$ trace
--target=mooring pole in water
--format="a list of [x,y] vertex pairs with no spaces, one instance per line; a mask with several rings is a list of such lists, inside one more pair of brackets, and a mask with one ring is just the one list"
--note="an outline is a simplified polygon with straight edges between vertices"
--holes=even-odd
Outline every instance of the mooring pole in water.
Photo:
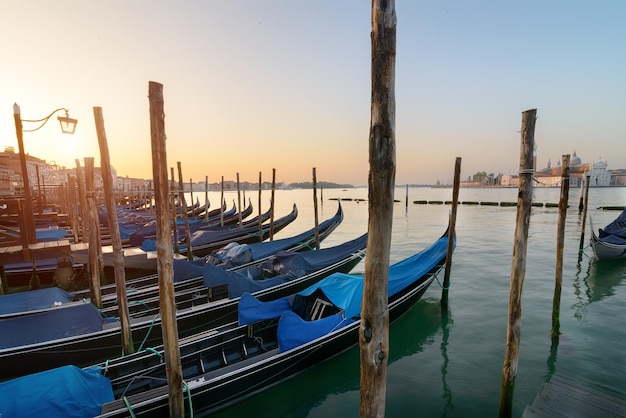
[[314,235],[315,249],[320,249],[319,236],[318,221],[317,186],[316,173],[316,169],[314,166],[312,170],[313,189],[313,193],[314,215]]
[[582,254],[584,246],[585,234],[586,222],[588,206],[588,199],[590,179],[590,172],[585,172],[585,185],[584,202],[582,219],[581,234],[579,245],[579,260],[581,256],[582,258]]
[[208,195],[209,187],[208,179],[208,175],[206,176],[205,177],[205,211],[204,215],[205,221],[206,223],[208,221],[209,209],[210,207]]
[[224,202],[225,204],[224,197],[224,176],[221,176],[221,186],[220,205],[220,225],[224,227]]
[[271,191],[270,222],[270,229],[269,240],[273,242],[274,226],[275,201],[275,192],[276,174],[276,170],[274,167],[272,170],[272,187]]
[[81,235],[82,241],[88,243],[87,220],[88,216],[87,201],[85,193],[85,183],[84,176],[79,159],[75,159],[76,169],[76,177],[80,204],[79,205],[79,215],[81,223]]
[[443,284],[441,303],[442,307],[447,307],[448,301],[448,291],[450,287],[450,278],[452,259],[454,248],[455,232],[456,220],[460,182],[461,164],[461,157],[457,157],[455,161],[454,183],[453,188],[452,204],[449,222],[448,237],[447,253]]
[[552,322],[552,326],[551,333],[552,337],[556,337],[560,335],[560,307],[563,271],[563,267],[565,224],[569,198],[570,168],[570,154],[562,155],[561,191],[559,205],[559,215],[557,233],[556,263],[555,280],[555,286],[553,299]]
[[262,225],[263,221],[261,217],[262,215],[261,205],[262,199],[262,172],[259,172],[259,177],[258,204],[258,225],[259,231],[260,241],[263,241],[263,236]]
[[409,192],[409,186],[410,185],[406,184],[405,202],[405,210],[408,211],[408,206],[409,200],[408,196]]
[[[184,194],[184,187],[182,171],[182,165],[180,161],[177,164],[178,173],[179,181],[179,187],[181,191],[182,214],[183,218],[185,233],[185,238],[187,245],[187,260],[193,260],[193,251],[191,241],[191,237],[190,228],[188,220],[187,206],[186,201]],[[192,206],[193,208],[193,201]]]
[[114,272],[121,330],[122,345],[124,355],[134,353],[134,347],[130,325],[129,313],[126,288],[124,262],[124,256],[119,227],[119,223],[117,213],[115,207],[115,197],[113,189],[112,173],[109,152],[102,111],[102,107],[94,107],[93,110],[101,158],[101,168],[108,222],[112,241]]
[[238,219],[239,227],[242,227],[242,201],[241,196],[240,181],[239,174],[237,171],[236,176],[237,193],[238,197]]
[[369,135],[368,217],[367,255],[365,259],[362,310],[359,332],[360,358],[360,417],[385,417],[387,364],[389,356],[389,335],[388,286],[391,234],[393,218],[396,165],[395,117],[396,113],[395,88],[396,44],[396,20],[395,1],[372,0],[371,37],[371,114]]
[[171,204],[172,218],[173,232],[174,250],[177,254],[179,252],[179,248],[178,241],[179,243],[177,222],[176,203],[176,197],[180,195],[176,192],[178,187],[176,185],[174,168],[170,166],[170,170],[171,180],[170,179],[171,187]]
[[520,159],[519,185],[516,226],[513,250],[508,314],[507,337],[501,385],[501,393],[499,411],[499,418],[511,418],[515,381],[519,357],[519,351],[521,327],[521,304],[524,276],[525,278],[528,231],[532,204],[533,176],[534,172],[533,165],[534,134],[536,119],[536,108],[522,112],[522,119]]
[[88,255],[90,270],[91,290],[92,288],[91,301],[98,309],[102,309],[102,301],[100,285],[100,265],[98,253],[101,249],[99,243],[98,230],[96,225],[97,219],[97,210],[95,201],[94,178],[94,161],[93,157],[84,157],[85,167],[85,185],[87,204],[87,214],[89,233],[89,240]]
[[156,245],[159,282],[159,298],[162,322],[164,349],[167,379],[169,390],[169,417],[176,418],[182,418],[185,414],[183,398],[183,378],[180,358],[176,317],[176,309],[173,279],[173,253],[171,241],[171,225],[169,221],[168,198],[167,162],[166,153],[166,139],[164,126],[163,85],[155,82],[149,82],[150,120],[153,172],[155,191],[157,234],[157,241]]

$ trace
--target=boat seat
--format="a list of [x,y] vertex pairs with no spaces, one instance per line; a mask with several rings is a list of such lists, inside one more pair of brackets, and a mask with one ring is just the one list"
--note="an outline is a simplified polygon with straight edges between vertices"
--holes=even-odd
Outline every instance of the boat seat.
[[317,298],[313,304],[311,311],[311,315],[310,317],[311,321],[318,320],[324,318],[324,312],[327,307],[331,307],[335,306],[330,302],[319,298]]

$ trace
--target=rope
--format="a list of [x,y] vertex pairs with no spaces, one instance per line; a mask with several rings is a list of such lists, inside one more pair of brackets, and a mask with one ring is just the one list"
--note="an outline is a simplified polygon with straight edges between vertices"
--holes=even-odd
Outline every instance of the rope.
[[162,354],[160,353],[156,350],[150,347],[149,347],[145,349],[145,351],[150,352],[158,356],[161,361],[163,358]]
[[143,347],[147,340],[153,327],[155,322],[159,315],[155,315],[155,316],[152,321],[148,331],[146,334],[146,335],[140,346],[138,351],[142,351]]
[[125,395],[123,398],[123,400],[132,418],[134,418],[136,417],[129,402],[126,397]]
[[190,390],[186,382],[184,380],[182,381],[184,389],[187,393],[189,406],[190,418],[193,418],[194,414],[193,412],[193,408]]
[[447,288],[443,286],[438,277],[438,271],[435,275],[435,278],[438,284],[442,290],[449,290],[451,286],[451,283]]

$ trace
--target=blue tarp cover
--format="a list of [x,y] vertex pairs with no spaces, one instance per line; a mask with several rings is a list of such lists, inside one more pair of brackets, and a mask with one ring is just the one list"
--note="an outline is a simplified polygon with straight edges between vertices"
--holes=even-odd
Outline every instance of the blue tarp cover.
[[102,375],[99,368],[81,369],[74,366],[64,366],[59,368],[25,376],[0,383],[0,417],[5,418],[37,418],[46,417],[73,418],[92,417],[100,414],[101,404],[115,400],[109,379]]
[[[261,260],[279,252],[286,250],[302,242],[311,238],[316,228],[312,228],[304,232],[293,237],[263,242],[245,244],[231,243],[213,254],[221,263],[217,265],[225,270],[254,260]],[[177,282],[204,276],[203,267],[206,262],[205,258],[201,258],[194,260],[174,260],[174,281]],[[322,234],[328,229],[335,226],[343,220],[343,213],[340,205],[337,214],[333,217],[319,224],[318,229],[318,233]],[[251,252],[251,261],[246,255]]]
[[8,318],[0,320],[0,349],[14,347],[94,332],[102,330],[103,319],[97,308],[90,303],[85,303],[67,307],[63,307],[43,312]]
[[626,208],[614,221],[613,221],[604,228],[600,229],[598,237],[603,241],[612,243],[617,244],[626,244]]
[[[260,265],[237,271],[227,271],[220,267],[210,264],[205,264],[200,267],[195,266],[190,263],[174,262],[175,281],[179,281],[177,277],[188,277],[201,272],[206,287],[214,287],[222,285],[228,285],[228,295],[230,299],[239,297],[245,292],[253,293],[257,291],[285,283],[325,267],[335,264],[351,254],[365,248],[367,241],[367,233],[358,238],[337,246],[318,250],[301,252],[281,251]],[[263,272],[271,271],[273,276]]]
[[[289,305],[281,316],[279,320],[278,339],[284,344],[280,349],[285,350],[307,342],[324,334],[334,327],[339,326],[341,318],[359,318],[363,289],[364,274],[355,275],[339,273],[335,273],[297,294],[304,296],[310,295],[319,288],[330,302],[342,310],[339,314],[330,317],[335,317],[334,321],[326,318],[320,321],[296,321],[291,310],[288,297],[271,302],[260,302],[250,295],[243,295],[239,304],[239,321],[241,325],[268,318],[272,315],[276,316],[280,308]],[[435,266],[447,253],[447,237],[444,236],[422,252],[416,254],[393,265],[389,269],[388,284],[388,296],[392,296],[418,280]],[[335,324],[329,328],[329,322]],[[269,313],[264,310],[270,309]]]
[[55,302],[67,303],[72,301],[73,295],[57,287],[54,287],[0,296],[0,315],[15,313],[32,310],[37,310],[52,307]]

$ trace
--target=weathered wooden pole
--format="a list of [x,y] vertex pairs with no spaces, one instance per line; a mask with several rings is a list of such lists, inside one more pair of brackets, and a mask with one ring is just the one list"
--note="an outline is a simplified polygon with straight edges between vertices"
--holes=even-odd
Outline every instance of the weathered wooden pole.
[[582,257],[583,247],[584,249],[585,234],[586,222],[588,206],[588,199],[590,180],[590,173],[586,171],[585,176],[585,188],[583,210],[582,218],[581,235],[579,245],[579,258]]
[[567,212],[569,196],[570,170],[570,155],[562,155],[561,190],[559,205],[559,214],[557,230],[556,264],[555,279],[555,286],[553,299],[552,322],[552,326],[551,333],[552,337],[556,337],[560,335],[560,311],[561,291],[562,287],[564,247],[565,224]]
[[91,295],[91,301],[98,309],[102,308],[102,302],[100,286],[100,266],[98,252],[101,248],[98,244],[98,230],[96,226],[97,218],[97,210],[95,201],[94,178],[94,157],[84,157],[85,167],[85,183],[87,203],[87,214],[89,235],[88,258],[89,259],[91,287],[92,291]]
[[127,299],[124,264],[124,256],[120,234],[118,218],[115,206],[115,198],[113,190],[113,183],[109,152],[103,116],[101,107],[94,107],[94,116],[101,158],[101,171],[103,182],[108,222],[111,236],[113,252],[114,275],[115,279],[117,300],[119,311],[119,318],[121,327],[123,354],[135,353],[130,326],[129,312]]
[[163,87],[161,83],[149,82],[149,89],[151,139],[156,211],[157,237],[157,263],[159,279],[159,295],[163,335],[165,364],[169,391],[169,417],[176,418],[182,418],[185,414],[183,391],[183,380],[178,341],[178,332],[176,318],[176,310],[173,279],[173,252],[172,248],[168,206],[168,180],[167,173],[166,140],[164,125]]
[[[191,237],[190,228],[188,220],[187,207],[186,200],[184,194],[184,187],[181,162],[179,161],[177,164],[179,180],[179,187],[181,191],[181,198],[182,210],[184,226],[186,243],[187,243],[187,256],[188,260],[193,260],[193,251],[191,241]],[[193,208],[193,201],[192,206]]]
[[76,169],[76,176],[78,188],[80,204],[79,207],[79,215],[81,222],[81,236],[83,242],[88,242],[87,221],[87,217],[88,213],[87,208],[87,201],[85,193],[85,186],[84,175],[82,171],[79,159],[75,159]]
[[408,211],[408,205],[409,201],[408,194],[409,190],[408,188],[408,184],[406,185],[405,202],[405,210]]
[[519,357],[519,351],[521,328],[521,305],[523,285],[526,267],[527,241],[531,209],[532,205],[534,132],[536,120],[536,108],[522,112],[519,185],[516,226],[513,251],[508,314],[507,337],[502,377],[499,417],[511,417],[515,382]]
[[208,221],[209,209],[210,206],[208,197],[209,185],[208,180],[208,176],[209,175],[205,176],[205,222],[207,222]]
[[190,186],[190,206],[192,209],[192,219],[196,219],[195,212],[195,205],[193,195],[193,182],[191,178],[190,178],[189,182]]
[[261,217],[262,213],[261,207],[262,199],[262,172],[259,172],[259,180],[258,201],[258,224],[260,239],[262,242],[263,238],[262,224],[263,222]]
[[269,240],[273,242],[274,226],[275,201],[275,192],[276,174],[276,170],[274,167],[272,170],[272,184],[271,195],[270,218],[270,229]]
[[312,170],[313,189],[313,193],[314,215],[314,235],[315,249],[319,249],[320,245],[319,240],[319,228],[318,215],[317,192],[316,169],[314,166]]
[[441,303],[442,307],[447,307],[448,301],[448,291],[450,287],[450,279],[452,259],[454,248],[454,244],[458,198],[460,184],[461,162],[461,157],[457,157],[455,163],[454,180],[452,202],[451,212],[449,221],[448,238],[447,253],[445,270],[443,284]]
[[224,208],[223,210],[224,202],[224,176],[221,176],[221,186],[220,205],[220,225],[223,226],[224,224]]
[[176,198],[178,195],[176,192],[177,187],[176,186],[174,168],[170,166],[171,184],[171,202],[173,233],[174,250],[177,254],[179,251],[179,244],[177,219],[176,206]]
[[74,243],[79,243],[80,221],[78,214],[77,203],[79,199],[77,195],[75,177],[73,176],[68,176],[68,185],[67,192],[69,196],[68,203],[68,210],[70,223],[71,225]]
[[364,283],[360,329],[360,417],[385,417],[386,375],[389,352],[388,275],[393,214],[396,161],[395,126],[395,68],[396,46],[396,16],[394,0],[372,0],[371,64],[371,117],[369,139],[368,212],[368,232],[367,253],[364,270]]
[[242,227],[242,203],[241,194],[240,183],[239,174],[237,171],[236,176],[236,183],[238,199],[238,221],[239,227]]

